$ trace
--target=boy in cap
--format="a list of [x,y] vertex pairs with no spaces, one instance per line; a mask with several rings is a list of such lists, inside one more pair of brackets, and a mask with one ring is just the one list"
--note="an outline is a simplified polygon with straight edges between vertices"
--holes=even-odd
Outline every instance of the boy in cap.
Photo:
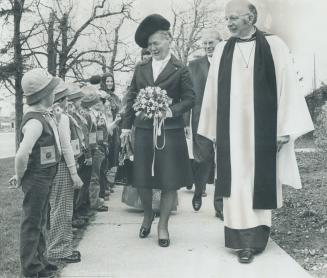
[[89,132],[89,136],[86,139],[91,150],[92,154],[92,171],[89,192],[90,204],[91,208],[100,212],[104,211],[108,211],[108,207],[104,205],[104,198],[99,198],[100,186],[100,171],[101,165],[104,159],[104,154],[99,148],[97,141],[97,112],[93,107],[101,102],[97,92],[96,88],[90,85],[82,88],[82,92],[85,94],[81,101],[81,105],[84,110],[84,116],[87,122]]
[[109,197],[106,193],[107,192],[109,193],[107,186],[108,180],[107,182],[106,172],[108,171],[109,161],[109,155],[114,155],[110,152],[108,144],[109,142],[109,137],[113,135],[114,130],[118,124],[121,119],[120,114],[117,114],[116,118],[111,122],[106,112],[106,108],[109,109],[110,104],[106,92],[102,90],[98,90],[98,95],[101,101],[94,106],[97,113],[97,141],[99,149],[98,150],[102,152],[105,156],[100,168],[100,176],[99,180],[100,186],[100,190],[99,194],[100,198],[106,199],[107,195]]
[[77,251],[73,251],[73,243],[72,220],[73,213],[74,191],[75,188],[81,188],[83,183],[78,175],[75,161],[73,148],[71,142],[71,134],[69,117],[65,113],[67,102],[68,89],[65,83],[61,79],[60,83],[55,90],[55,103],[52,108],[56,115],[58,127],[58,131],[63,155],[61,160],[58,165],[58,170],[52,185],[50,197],[50,229],[48,235],[48,248],[47,250],[48,258],[52,260],[59,260],[68,263],[75,263],[80,261],[80,253]]
[[10,182],[14,182],[17,186],[21,186],[24,193],[22,218],[20,234],[20,257],[22,272],[23,275],[29,277],[54,277],[53,271],[57,270],[57,266],[49,264],[44,254],[46,250],[46,243],[45,236],[50,188],[57,171],[57,165],[60,160],[61,152],[57,128],[53,118],[47,109],[53,104],[54,98],[54,90],[58,85],[59,79],[52,76],[47,72],[41,69],[34,69],[27,72],[23,77],[21,82],[28,107],[24,114],[20,131],[20,144],[15,159],[15,175]]
[[78,84],[74,83],[68,84],[69,92],[67,98],[68,102],[67,111],[72,125],[71,129],[76,131],[80,146],[80,153],[78,157],[77,156],[78,174],[83,182],[82,188],[78,190],[75,190],[74,203],[73,227],[80,227],[85,225],[85,219],[87,219],[87,214],[90,208],[89,199],[89,188],[92,170],[92,155],[88,143],[86,139],[89,135],[89,133],[86,119],[79,113],[80,108],[81,100],[84,95],[81,90]]
[[95,112],[96,110],[97,132],[97,137],[98,151],[102,153],[104,157],[101,163],[100,169],[99,184],[100,186],[99,197],[105,199],[103,200],[108,200],[110,192],[107,189],[107,184],[106,173],[108,165],[108,157],[109,153],[108,144],[108,136],[109,138],[108,127],[109,123],[107,120],[105,113],[105,104],[107,101],[107,96],[106,92],[100,90],[97,92],[100,100],[94,107]]

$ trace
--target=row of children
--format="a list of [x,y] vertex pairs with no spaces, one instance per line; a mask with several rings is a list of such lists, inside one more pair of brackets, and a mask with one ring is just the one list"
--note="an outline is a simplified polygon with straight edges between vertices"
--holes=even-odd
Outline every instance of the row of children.
[[72,229],[73,221],[85,222],[94,210],[101,211],[107,211],[108,207],[104,205],[104,199],[108,193],[106,174],[110,155],[108,149],[109,136],[114,133],[120,121],[119,113],[113,121],[106,92],[98,90],[93,85],[88,85],[81,88],[76,84],[67,85],[62,79],[52,76],[42,69],[34,69],[27,72],[22,79],[22,85],[27,105],[21,126],[20,143],[15,160],[15,175],[10,182],[22,187],[24,195],[23,204],[23,212],[20,235],[20,254],[22,273],[25,277],[54,277],[54,273],[58,269],[55,263],[61,261],[68,263],[80,262],[81,258],[80,252],[73,249],[73,233]]

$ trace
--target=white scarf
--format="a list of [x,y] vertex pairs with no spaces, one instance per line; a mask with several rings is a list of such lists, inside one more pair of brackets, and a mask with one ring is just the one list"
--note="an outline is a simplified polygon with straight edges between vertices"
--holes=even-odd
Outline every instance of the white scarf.
[[171,53],[169,52],[167,56],[162,60],[158,60],[152,59],[152,64],[153,76],[153,80],[156,81],[156,80],[167,64],[171,58]]

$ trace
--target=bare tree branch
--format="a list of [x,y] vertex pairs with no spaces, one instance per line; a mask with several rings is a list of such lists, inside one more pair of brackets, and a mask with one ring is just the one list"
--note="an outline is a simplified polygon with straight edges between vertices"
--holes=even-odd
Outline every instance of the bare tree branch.
[[[15,86],[14,84],[10,79],[6,79],[4,82],[4,85],[9,92],[13,95],[15,95],[15,91],[12,90],[16,87]],[[7,83],[9,83],[9,87],[8,85]]]
[[69,58],[69,59],[73,59],[72,62],[71,62],[67,65],[67,69],[69,69],[73,67],[78,61],[81,57],[87,54],[94,53],[110,53],[110,51],[103,50],[99,50],[94,49],[90,50],[89,50],[81,52],[76,56],[74,57],[73,58],[71,54]]
[[122,4],[121,10],[114,12],[108,12],[98,15],[97,14],[98,9],[103,9],[104,5],[105,4],[107,0],[102,0],[102,3],[95,6],[92,14],[82,26],[76,31],[74,36],[71,42],[69,43],[68,48],[69,50],[72,49],[72,48],[78,39],[80,35],[89,25],[91,23],[96,19],[102,18],[106,17],[120,14],[124,13],[126,9],[125,4]]
[[208,28],[212,25],[210,21],[212,13],[214,12],[206,0],[193,0],[192,4],[190,8],[187,7],[182,10],[178,11],[173,7],[171,8],[173,15],[172,34],[174,42],[174,51],[180,60],[185,64],[187,64],[189,57],[200,48],[199,42],[200,40],[200,35],[204,28]]
[[119,31],[123,24],[125,19],[125,17],[123,17],[120,21],[117,27],[115,28],[114,33],[113,49],[111,58],[109,67],[111,72],[113,72],[114,68],[115,61],[117,57],[117,53],[119,38]]

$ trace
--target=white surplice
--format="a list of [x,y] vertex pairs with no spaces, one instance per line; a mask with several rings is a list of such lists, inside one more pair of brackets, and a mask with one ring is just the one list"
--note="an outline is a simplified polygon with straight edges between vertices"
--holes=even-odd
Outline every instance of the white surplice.
[[[231,194],[229,198],[224,198],[224,226],[234,229],[245,229],[252,228],[262,225],[271,226],[271,210],[253,210],[254,173],[255,164],[254,119],[253,88],[255,41],[236,43],[233,57],[231,79],[230,104],[230,143],[231,165]],[[282,207],[282,183],[298,188],[302,187],[294,150],[294,142],[297,137],[313,130],[313,124],[302,92],[299,85],[288,48],[279,37],[273,35],[266,38],[270,46],[275,66],[278,98],[278,113],[277,136],[290,135],[292,140],[284,146],[277,156],[277,199],[278,207]],[[217,101],[218,87],[218,75],[221,56],[226,42],[221,42],[216,47],[208,75],[203,101],[198,130],[199,134],[212,140],[216,140]]]

